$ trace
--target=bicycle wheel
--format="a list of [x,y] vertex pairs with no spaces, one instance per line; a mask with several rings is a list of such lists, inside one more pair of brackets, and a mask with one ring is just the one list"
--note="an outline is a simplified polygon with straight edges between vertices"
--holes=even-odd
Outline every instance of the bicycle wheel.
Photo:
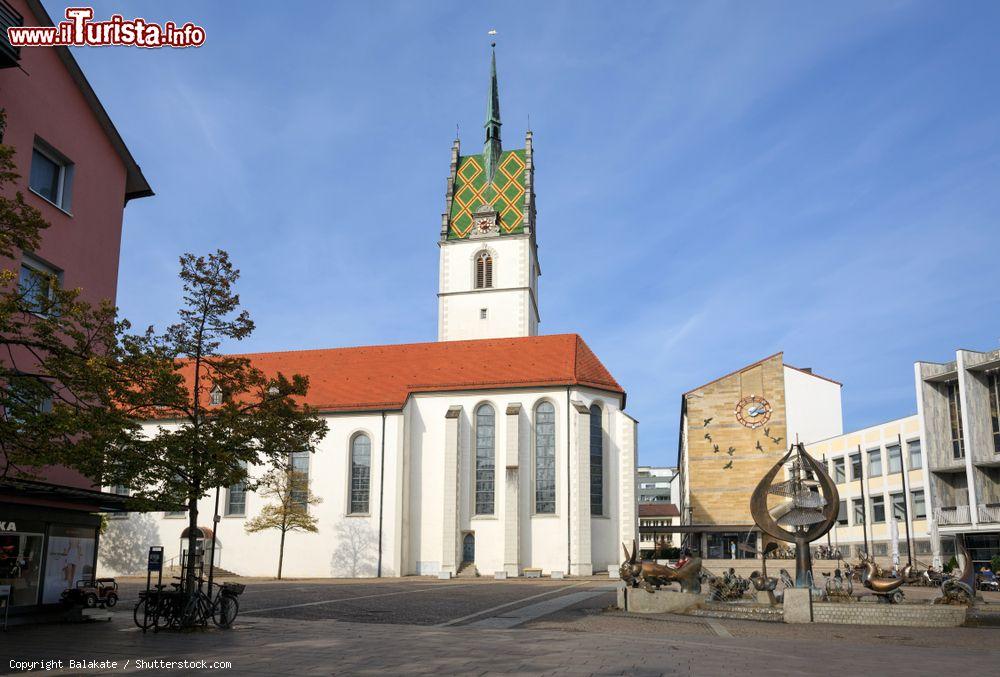
[[220,595],[213,606],[212,611],[212,619],[216,626],[226,629],[231,627],[238,613],[239,607],[237,598],[229,595]]
[[153,627],[155,623],[155,615],[147,597],[142,597],[136,605],[133,612],[134,623],[141,629],[147,630]]

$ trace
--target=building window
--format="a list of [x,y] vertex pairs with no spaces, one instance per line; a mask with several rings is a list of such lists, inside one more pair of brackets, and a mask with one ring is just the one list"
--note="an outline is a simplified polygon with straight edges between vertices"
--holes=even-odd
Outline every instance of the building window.
[[556,474],[555,461],[555,408],[550,402],[542,402],[535,409],[535,512],[539,514],[555,514],[556,493],[555,480]]
[[849,522],[848,517],[847,499],[841,499],[839,502],[837,522],[838,525],[846,526]]
[[841,457],[832,460],[833,476],[834,482],[838,484],[845,482],[846,478],[845,459]]
[[301,451],[289,453],[289,466],[291,477],[290,501],[295,505],[304,510],[308,510],[309,472],[309,451]]
[[494,515],[495,454],[495,415],[493,407],[487,403],[477,407],[476,414],[475,441],[476,445],[475,470],[475,515]]
[[965,457],[962,423],[961,418],[961,407],[959,386],[957,382],[950,382],[947,387],[949,407],[950,423],[953,457],[955,459],[961,459]]
[[72,186],[74,167],[73,163],[38,138],[33,149],[29,180],[29,188],[34,192],[65,211],[69,212],[71,208]]
[[1000,372],[992,372],[988,378],[989,402],[992,427],[993,449],[995,454],[1000,454]]
[[[245,515],[246,499],[246,482],[245,479],[228,487],[225,509],[226,516],[240,516]],[[245,475],[247,467],[246,462],[241,461],[239,464]]]
[[926,505],[924,495],[924,491],[922,490],[915,490],[911,492],[911,500],[913,512],[913,519],[921,519],[926,518]]
[[932,550],[930,541],[914,541],[914,554],[927,556],[932,554]]
[[874,524],[885,522],[885,507],[884,496],[871,496],[872,522]]
[[593,404],[590,409],[590,501],[591,515],[604,515],[604,477],[603,428],[602,411],[599,405]]
[[862,472],[863,472],[861,455],[860,453],[850,454],[851,470],[851,480],[854,481],[862,479]]
[[922,461],[921,444],[919,439],[907,441],[909,468],[910,470],[922,468]]
[[487,308],[481,308],[480,311],[480,319],[483,320],[487,319]]
[[881,476],[882,472],[881,450],[879,449],[868,450],[869,466],[869,477],[876,477]]
[[493,288],[493,262],[491,254],[486,251],[482,251],[476,256],[475,263],[475,289]]
[[50,302],[54,300],[55,288],[62,285],[62,272],[41,262],[28,254],[23,254],[19,277],[19,291],[24,298],[29,308],[35,312],[42,312]]
[[853,521],[854,525],[863,525],[865,522],[865,512],[863,499],[859,498],[855,498],[852,500],[853,514]]
[[888,555],[888,544],[884,542],[873,543],[873,555],[878,556],[884,557]]
[[210,401],[211,405],[217,406],[223,404],[223,392],[220,386],[216,385],[211,389],[210,395]]
[[890,494],[890,498],[892,507],[892,514],[894,519],[906,519],[905,495],[901,492]]
[[[130,491],[127,486],[117,485],[110,488],[111,493],[122,496],[130,496]],[[128,513],[125,511],[120,511],[116,512],[108,513],[108,518],[119,520],[128,518]]]
[[902,461],[901,448],[897,443],[886,447],[887,457],[887,470],[888,474],[902,473]]
[[359,433],[351,440],[350,469],[350,514],[365,514],[369,513],[370,491],[371,453],[371,440],[365,433]]

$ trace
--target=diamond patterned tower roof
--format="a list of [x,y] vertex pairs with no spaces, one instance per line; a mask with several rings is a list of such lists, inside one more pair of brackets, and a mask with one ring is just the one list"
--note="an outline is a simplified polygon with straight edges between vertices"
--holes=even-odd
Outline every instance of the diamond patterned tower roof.
[[494,52],[491,56],[490,90],[485,125],[485,141],[483,154],[460,155],[460,142],[456,140],[452,150],[451,170],[447,184],[446,207],[442,225],[442,239],[451,240],[469,238],[473,229],[473,215],[484,207],[490,207],[498,216],[500,236],[530,234],[534,224],[533,163],[532,157],[531,132],[527,133],[524,148],[504,151],[501,146],[500,133],[500,105]]

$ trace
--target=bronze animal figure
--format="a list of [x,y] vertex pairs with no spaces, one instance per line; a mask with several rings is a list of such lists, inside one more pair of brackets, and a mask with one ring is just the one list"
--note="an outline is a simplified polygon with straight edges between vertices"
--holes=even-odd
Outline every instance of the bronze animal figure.
[[911,565],[907,564],[901,572],[900,577],[892,577],[880,576],[878,567],[873,557],[865,557],[863,561],[864,570],[861,575],[861,583],[866,587],[889,602],[897,603],[902,600],[903,593],[900,589],[909,579]]
[[638,544],[633,540],[633,550],[630,554],[627,547],[623,542],[623,548],[625,559],[620,568],[620,578],[631,587],[637,587],[641,586],[648,592],[653,592],[660,587],[676,581],[680,583],[682,592],[701,593],[701,577],[702,561],[700,557],[692,556],[678,561],[678,566],[674,567],[658,564],[652,561],[638,561]]

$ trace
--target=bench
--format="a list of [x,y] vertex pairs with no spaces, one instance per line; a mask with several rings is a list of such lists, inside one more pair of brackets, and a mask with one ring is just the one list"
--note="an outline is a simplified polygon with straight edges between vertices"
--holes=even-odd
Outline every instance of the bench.
[[541,578],[542,573],[542,569],[538,568],[524,568],[523,573],[525,578]]

